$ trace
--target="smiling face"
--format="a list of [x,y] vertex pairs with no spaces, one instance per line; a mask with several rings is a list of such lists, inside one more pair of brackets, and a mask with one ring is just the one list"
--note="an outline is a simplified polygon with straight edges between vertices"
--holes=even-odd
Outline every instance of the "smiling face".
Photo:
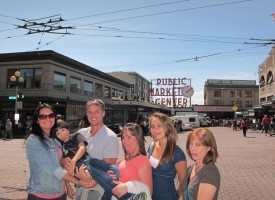
[[158,140],[163,139],[166,135],[166,130],[163,125],[160,119],[155,117],[153,117],[150,122],[150,130],[152,135],[154,139],[154,140]]
[[[46,135],[49,136],[50,136],[50,131],[52,127],[53,127],[55,123],[55,119],[53,110],[49,108],[41,108],[39,112],[39,116],[41,116],[42,117],[38,117],[38,123],[41,128]],[[44,116],[46,117],[43,117]]]
[[103,124],[103,117],[105,116],[105,112],[101,107],[100,105],[96,104],[89,104],[91,105],[87,106],[87,116],[89,123],[93,126],[102,126]]
[[56,132],[56,137],[60,140],[64,142],[67,142],[69,139],[70,134],[68,129],[66,128],[58,128],[58,130]]
[[200,141],[198,137],[194,136],[190,141],[189,145],[189,149],[192,159],[193,160],[200,163],[203,163],[203,160],[205,156],[208,152],[210,149],[210,147],[205,145]]

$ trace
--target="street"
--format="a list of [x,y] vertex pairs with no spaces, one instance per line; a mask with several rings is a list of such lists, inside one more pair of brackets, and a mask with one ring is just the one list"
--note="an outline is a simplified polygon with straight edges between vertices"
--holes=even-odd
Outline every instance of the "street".
[[[219,200],[234,200],[239,199],[243,200],[247,199],[251,200],[262,199],[269,200],[274,199],[275,177],[275,136],[266,136],[260,132],[253,132],[249,130],[246,138],[243,136],[241,131],[232,131],[232,128],[222,127],[211,127],[209,128],[214,134],[217,142],[219,154],[217,165],[220,171],[222,180],[219,195]],[[27,195],[26,191],[29,174],[29,170],[25,152],[24,139],[15,139],[13,140],[0,141],[0,157],[1,161],[0,170],[0,199],[26,199]],[[189,132],[185,132],[184,134],[179,134],[179,139],[178,144],[184,151],[186,153],[185,146],[186,138]],[[146,136],[146,149],[152,140],[151,136]],[[123,158],[123,152],[121,148],[119,157]],[[188,160],[188,165],[193,164],[186,154]]]

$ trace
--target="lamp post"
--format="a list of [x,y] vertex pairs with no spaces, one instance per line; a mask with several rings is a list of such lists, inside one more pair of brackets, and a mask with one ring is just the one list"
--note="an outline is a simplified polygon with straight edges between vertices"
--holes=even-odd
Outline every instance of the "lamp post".
[[17,124],[19,119],[19,116],[17,116],[17,109],[18,93],[18,89],[19,83],[23,83],[24,82],[24,78],[22,77],[20,77],[20,72],[18,71],[16,71],[14,75],[10,77],[10,81],[15,83],[16,92],[15,95],[15,113],[14,117],[16,125]]

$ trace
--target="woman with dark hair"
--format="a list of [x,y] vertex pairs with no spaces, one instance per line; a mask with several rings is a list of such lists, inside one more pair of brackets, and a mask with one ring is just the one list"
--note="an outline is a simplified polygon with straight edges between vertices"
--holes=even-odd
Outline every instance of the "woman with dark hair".
[[29,160],[30,174],[28,192],[28,200],[52,199],[57,200],[66,200],[67,198],[65,186],[65,180],[73,183],[81,187],[89,187],[93,184],[85,181],[79,180],[68,174],[66,170],[62,168],[60,164],[60,160],[62,157],[62,152],[60,143],[56,139],[51,137],[53,129],[55,128],[56,121],[55,114],[53,107],[45,103],[38,105],[35,111],[32,120],[32,130],[31,134],[27,137],[26,144],[26,151],[28,162]]
[[186,150],[189,156],[196,163],[192,166],[188,167],[187,172],[185,176],[182,184],[183,194],[183,199],[195,200],[214,200],[218,199],[218,195],[220,184],[220,174],[218,169],[215,164],[217,159],[218,155],[217,147],[215,139],[212,133],[209,129],[205,128],[198,128],[191,132],[188,136],[186,144]]
[[182,192],[180,187],[176,188],[174,180],[177,174],[177,176],[180,184],[184,177],[186,171],[187,165],[185,154],[177,144],[177,132],[173,124],[171,119],[166,115],[162,113],[154,113],[149,119],[149,127],[154,141],[151,144],[148,151],[153,173],[153,194],[152,199],[155,200],[178,200],[178,199]]

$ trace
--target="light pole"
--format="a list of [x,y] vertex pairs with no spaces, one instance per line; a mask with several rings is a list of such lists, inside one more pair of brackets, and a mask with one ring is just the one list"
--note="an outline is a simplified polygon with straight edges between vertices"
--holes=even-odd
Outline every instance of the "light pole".
[[10,81],[15,83],[16,92],[15,95],[15,114],[14,116],[15,124],[17,124],[19,119],[19,116],[17,116],[17,109],[18,93],[18,89],[19,83],[23,83],[24,82],[24,78],[22,77],[20,77],[20,72],[18,71],[16,71],[14,75],[10,77]]

